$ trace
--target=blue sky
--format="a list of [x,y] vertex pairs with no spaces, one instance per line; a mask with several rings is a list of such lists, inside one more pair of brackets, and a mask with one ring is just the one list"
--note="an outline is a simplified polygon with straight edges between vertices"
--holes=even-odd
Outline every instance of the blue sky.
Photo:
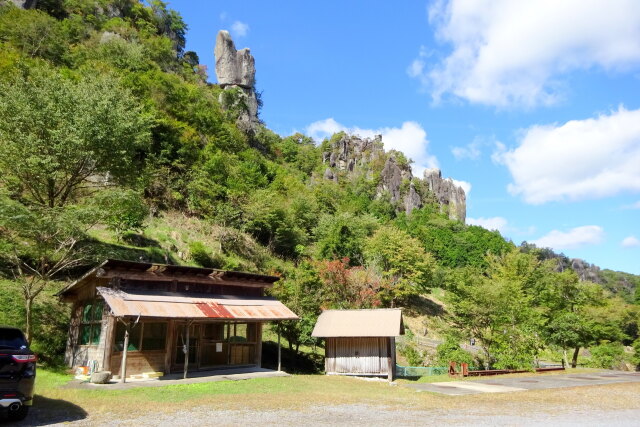
[[419,175],[424,168],[436,166],[467,189],[467,222],[495,229],[518,244],[525,240],[610,269],[640,274],[640,5],[637,0],[553,0],[431,1],[215,2],[203,0],[173,0],[169,5],[180,12],[188,25],[187,49],[196,51],[215,83],[213,47],[218,30],[229,29],[238,49],[249,47],[256,60],[257,90],[262,91],[264,104],[261,116],[269,128],[284,136],[299,130],[318,139],[334,131],[347,130],[366,136],[382,132],[386,147],[400,149],[414,160],[414,174]]

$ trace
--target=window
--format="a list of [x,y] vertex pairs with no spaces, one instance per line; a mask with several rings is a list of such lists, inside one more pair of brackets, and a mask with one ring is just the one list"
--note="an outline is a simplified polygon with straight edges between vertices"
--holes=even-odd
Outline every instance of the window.
[[0,328],[0,348],[5,349],[23,349],[28,347],[28,344],[24,336],[21,331],[17,329],[7,328]]
[[[129,328],[129,336],[128,351],[144,351],[165,350],[167,324],[159,322],[143,322]],[[116,334],[115,351],[122,351],[124,347],[124,342],[125,326],[119,321],[116,327]]]
[[238,343],[247,342],[256,342],[256,324],[254,323],[247,324],[243,323],[234,323],[230,325],[230,336],[229,341]]
[[95,300],[86,303],[82,309],[80,329],[80,345],[98,345],[100,338],[102,323],[102,315],[104,302],[99,300]]

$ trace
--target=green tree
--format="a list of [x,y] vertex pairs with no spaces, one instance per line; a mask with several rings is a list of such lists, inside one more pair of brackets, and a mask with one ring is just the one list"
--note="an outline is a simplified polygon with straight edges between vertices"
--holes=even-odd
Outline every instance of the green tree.
[[67,79],[57,72],[37,68],[28,75],[23,75],[10,82],[0,82],[0,167],[3,171],[0,181],[15,191],[20,191],[33,202],[50,208],[63,206],[84,190],[113,182],[125,182],[136,176],[136,153],[146,147],[149,123],[138,102],[111,77],[86,75],[78,80]]
[[539,316],[532,303],[532,297],[525,292],[529,283],[536,278],[540,264],[536,259],[529,255],[514,250],[502,256],[488,255],[486,261],[488,267],[484,270],[468,267],[457,272],[447,299],[453,327],[465,336],[477,339],[484,352],[486,367],[494,366],[500,368],[531,368],[535,356],[541,345],[541,340],[538,335]]
[[107,225],[107,227],[116,233],[119,238],[127,231],[138,231],[142,229],[145,221],[149,214],[149,209],[140,195],[133,190],[119,189],[108,190],[99,192],[92,200],[95,207],[99,212],[101,222]]
[[467,351],[462,349],[457,338],[451,335],[447,335],[443,343],[439,344],[436,349],[436,359],[439,366],[445,367],[449,366],[449,362],[453,361],[459,364],[462,363],[473,364],[473,355]]
[[376,219],[368,215],[355,215],[346,212],[333,215],[326,214],[320,217],[315,233],[317,241],[317,250],[319,258],[328,259],[339,259],[348,258],[352,265],[361,265],[365,262],[363,253],[366,239],[371,235],[377,227],[378,223]]
[[41,57],[56,62],[61,61],[68,47],[68,42],[62,25],[54,18],[38,10],[24,10],[17,8],[4,6],[0,2],[0,41],[5,41],[10,43],[21,51],[26,57]]
[[428,291],[431,287],[436,264],[431,254],[427,253],[418,240],[413,238],[405,232],[393,226],[382,226],[372,236],[366,240],[364,254],[367,265],[379,271],[381,275],[390,281],[390,286],[384,293],[384,299],[394,306],[398,302],[403,301],[412,296]]
[[277,323],[277,328],[289,344],[289,348],[297,353],[301,344],[311,344],[315,341],[311,334],[321,310],[321,290],[322,284],[318,272],[310,262],[305,261],[288,273],[286,278],[277,282],[270,293],[275,296],[300,317],[300,321],[285,321]]
[[71,207],[59,208],[27,207],[0,194],[0,257],[9,268],[10,276],[20,287],[25,306],[25,333],[29,340],[32,336],[32,319],[34,302],[42,292],[50,286],[53,281],[64,273],[83,264],[87,259],[87,254],[79,244],[85,235],[87,226],[82,219],[82,212]]

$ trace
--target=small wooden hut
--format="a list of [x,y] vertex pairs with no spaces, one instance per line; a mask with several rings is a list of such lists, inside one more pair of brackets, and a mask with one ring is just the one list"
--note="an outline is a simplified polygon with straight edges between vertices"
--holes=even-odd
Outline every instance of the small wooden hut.
[[404,334],[404,329],[401,309],[367,309],[363,310],[326,310],[320,315],[311,336],[325,338],[325,374],[369,376],[387,376],[390,381],[394,381],[396,357],[395,337]]
[[62,300],[72,304],[71,319],[65,361],[71,367],[90,366],[126,376],[147,373],[164,373],[206,370],[225,367],[260,366],[262,351],[262,324],[267,322],[298,318],[278,300],[264,296],[265,289],[271,287],[278,277],[205,268],[145,263],[116,260],[107,260],[58,293]]

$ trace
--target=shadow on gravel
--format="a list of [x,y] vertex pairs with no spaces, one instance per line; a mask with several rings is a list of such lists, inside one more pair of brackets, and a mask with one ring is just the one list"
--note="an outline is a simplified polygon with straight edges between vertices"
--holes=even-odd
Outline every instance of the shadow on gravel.
[[0,426],[45,426],[54,424],[81,420],[87,418],[87,413],[84,409],[77,405],[67,401],[59,399],[52,399],[36,395],[34,398],[34,405],[29,409],[29,413],[24,421],[14,422],[9,421],[4,414],[0,415]]

